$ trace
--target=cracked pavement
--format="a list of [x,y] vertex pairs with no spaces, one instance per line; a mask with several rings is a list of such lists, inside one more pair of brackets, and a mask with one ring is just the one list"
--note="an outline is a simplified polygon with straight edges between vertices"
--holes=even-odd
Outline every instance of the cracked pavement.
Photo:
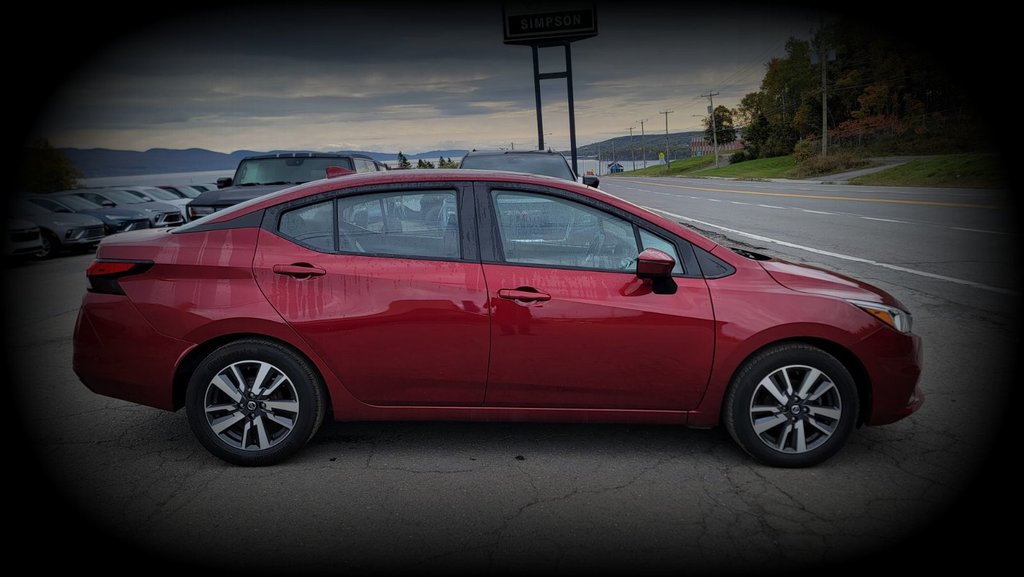
[[[850,271],[895,293],[915,312],[915,329],[925,340],[925,406],[918,414],[889,426],[856,430],[846,448],[824,465],[804,470],[771,469],[755,463],[734,445],[724,429],[696,430],[670,426],[483,423],[326,423],[306,449],[280,466],[256,469],[236,468],[211,457],[192,437],[183,412],[170,413],[93,395],[71,371],[71,337],[90,254],[30,264],[7,270],[5,327],[8,371],[23,429],[25,456],[7,470],[20,485],[7,521],[33,528],[44,521],[49,540],[87,545],[84,556],[57,557],[49,563],[102,562],[110,567],[131,567],[136,560],[247,572],[516,572],[541,569],[546,573],[687,571],[693,573],[808,571],[822,565],[851,570],[888,553],[887,568],[920,567],[922,553],[940,562],[960,557],[963,530],[986,532],[985,541],[971,545],[970,556],[988,559],[1011,551],[1008,534],[993,534],[986,524],[995,507],[1014,518],[1020,510],[1005,477],[986,474],[987,457],[1008,455],[997,447],[1008,383],[1019,382],[1017,297],[985,295],[984,304],[968,305],[964,287],[940,287],[928,279],[905,284],[892,272],[865,269]],[[29,547],[35,532],[27,530],[13,545]]]

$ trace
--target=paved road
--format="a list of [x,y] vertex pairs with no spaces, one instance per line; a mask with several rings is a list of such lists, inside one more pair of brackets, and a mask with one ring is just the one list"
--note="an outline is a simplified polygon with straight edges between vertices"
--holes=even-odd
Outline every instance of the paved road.
[[[10,270],[5,274],[8,382],[43,477],[33,477],[25,459],[5,467],[7,480],[21,486],[9,492],[8,527],[32,528],[7,545],[15,551],[43,542],[53,544],[52,562],[72,568],[88,562],[124,569],[139,555],[162,566],[191,562],[233,571],[331,570],[338,572],[541,570],[545,573],[672,570],[690,573],[803,569],[822,563],[877,563],[876,552],[889,549],[888,569],[916,570],[929,563],[1005,556],[1015,546],[989,524],[994,506],[1015,518],[1020,511],[1008,477],[976,475],[992,450],[1006,383],[1017,381],[1018,296],[1014,276],[995,269],[1013,267],[1019,235],[1008,215],[1000,194],[957,191],[889,190],[736,182],[609,178],[603,188],[641,204],[684,217],[686,222],[792,259],[809,261],[871,279],[909,304],[927,347],[923,385],[929,398],[921,413],[892,426],[856,431],[848,447],[828,463],[808,471],[776,470],[757,465],[735,448],[724,431],[652,426],[413,423],[329,424],[296,459],[274,468],[234,469],[209,456],[191,437],[183,416],[94,396],[80,385],[70,369],[70,336],[90,256],[69,257]],[[83,543],[104,550],[77,553]]]

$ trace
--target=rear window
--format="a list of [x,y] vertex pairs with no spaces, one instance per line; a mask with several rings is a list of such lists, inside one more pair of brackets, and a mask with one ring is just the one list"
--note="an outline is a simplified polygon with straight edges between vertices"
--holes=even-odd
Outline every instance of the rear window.
[[567,163],[561,154],[505,154],[470,156],[464,157],[460,167],[467,169],[502,170],[549,176],[571,181],[575,180]]
[[326,178],[326,168],[333,166],[354,170],[351,158],[314,158],[276,158],[243,160],[239,165],[233,182],[234,186],[257,185],[290,184],[298,184]]

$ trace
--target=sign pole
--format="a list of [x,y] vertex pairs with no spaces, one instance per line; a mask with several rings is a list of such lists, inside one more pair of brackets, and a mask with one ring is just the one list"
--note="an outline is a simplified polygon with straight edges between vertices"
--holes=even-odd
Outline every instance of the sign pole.
[[[541,90],[540,81],[550,79],[566,78],[571,162],[573,172],[578,174],[578,153],[576,136],[574,94],[572,75],[571,43],[598,35],[595,5],[593,0],[564,0],[556,7],[540,6],[535,2],[511,2],[502,6],[502,15],[505,44],[531,45],[532,56],[539,150],[544,150]],[[539,65],[539,47],[554,47],[563,46],[565,57],[565,72],[541,73]]]
[[542,113],[541,92],[538,49],[538,45],[532,45],[532,52],[534,76],[535,97],[536,107],[537,126],[538,136],[538,150],[544,151],[544,139]]
[[577,147],[575,123],[574,99],[572,73],[571,46],[571,42],[565,42],[565,49],[566,72],[568,109],[568,114],[571,152],[571,163],[574,176],[579,174],[577,162]]

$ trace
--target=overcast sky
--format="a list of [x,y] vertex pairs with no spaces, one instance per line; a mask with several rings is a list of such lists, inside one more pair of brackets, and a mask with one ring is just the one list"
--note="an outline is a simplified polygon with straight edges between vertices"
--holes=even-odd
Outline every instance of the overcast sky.
[[[501,3],[403,5],[398,7],[337,3],[310,5],[294,3],[263,8],[242,4],[237,9],[195,12],[159,22],[108,42],[62,85],[34,130],[57,146],[137,150],[197,147],[220,151],[288,149],[402,151],[409,153],[451,148],[533,147],[537,140],[530,48],[502,44]],[[712,90],[720,92],[715,104],[736,105],[743,94],[757,89],[769,58],[782,55],[789,36],[808,38],[821,14],[783,9],[679,9],[669,2],[598,3],[599,36],[572,45],[578,144],[634,133],[639,136],[641,118],[647,133],[664,133],[666,109],[670,132],[698,129],[708,101],[698,96]],[[546,144],[567,150],[569,142],[564,80],[542,82]],[[564,65],[562,49],[541,49],[541,71],[560,71]]]

